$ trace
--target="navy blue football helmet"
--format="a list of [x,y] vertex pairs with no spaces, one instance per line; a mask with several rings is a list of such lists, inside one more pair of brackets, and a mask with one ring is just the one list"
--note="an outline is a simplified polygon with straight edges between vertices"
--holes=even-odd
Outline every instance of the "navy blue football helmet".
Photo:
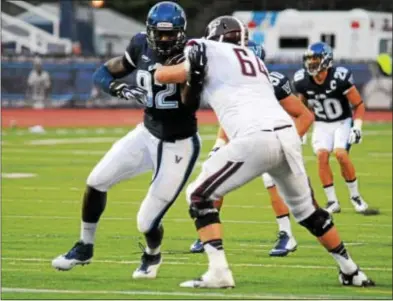
[[333,63],[333,52],[331,48],[328,44],[322,42],[318,42],[310,45],[307,49],[303,56],[303,60],[304,66],[307,72],[312,76],[314,76],[323,71],[331,67]]
[[253,41],[249,40],[248,43],[248,48],[252,50],[257,56],[263,60],[265,59],[266,54],[265,50],[262,45],[259,45]]
[[186,33],[185,33],[187,22],[184,10],[176,3],[168,1],[164,1],[156,4],[151,8],[148,14],[146,23],[147,29],[147,39],[149,46],[161,56],[169,56],[182,51],[186,42]]

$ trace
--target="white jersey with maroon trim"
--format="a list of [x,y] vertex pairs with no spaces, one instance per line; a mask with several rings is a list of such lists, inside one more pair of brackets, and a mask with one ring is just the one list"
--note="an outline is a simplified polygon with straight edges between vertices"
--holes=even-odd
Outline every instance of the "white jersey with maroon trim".
[[[289,115],[285,112],[276,98],[273,86],[269,79],[267,68],[262,61],[256,56],[254,52],[246,47],[242,47],[232,44],[200,39],[189,41],[185,50],[185,57],[188,58],[187,52],[194,43],[205,43],[207,55],[207,67],[206,78],[202,95],[203,100],[207,102],[215,112],[221,125],[230,139],[238,136],[242,136],[262,130],[267,129],[272,129],[284,125],[292,124],[292,120]],[[186,65],[190,63],[186,61]]]

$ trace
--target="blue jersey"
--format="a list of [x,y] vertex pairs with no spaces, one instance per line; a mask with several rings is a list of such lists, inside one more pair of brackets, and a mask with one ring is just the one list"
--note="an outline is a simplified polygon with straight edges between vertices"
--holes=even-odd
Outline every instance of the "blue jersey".
[[315,82],[312,76],[311,77],[303,67],[294,74],[294,87],[297,93],[301,94],[307,101],[308,105],[312,107],[315,114],[315,120],[328,123],[343,120],[352,117],[352,111],[350,103],[345,95],[354,85],[353,77],[351,71],[344,67],[340,66],[334,66],[328,69],[327,77],[323,83],[319,84]]
[[131,86],[137,86],[147,91],[149,101],[145,109],[144,119],[144,123],[147,129],[156,137],[163,140],[170,140],[184,139],[194,135],[197,130],[197,124],[195,111],[183,105],[181,98],[181,84],[162,84],[155,82],[154,77],[155,70],[160,66],[163,65],[168,58],[158,56],[148,45],[145,33],[139,33],[132,38],[125,52],[123,62],[128,63],[127,69],[133,70],[130,76],[131,82]]

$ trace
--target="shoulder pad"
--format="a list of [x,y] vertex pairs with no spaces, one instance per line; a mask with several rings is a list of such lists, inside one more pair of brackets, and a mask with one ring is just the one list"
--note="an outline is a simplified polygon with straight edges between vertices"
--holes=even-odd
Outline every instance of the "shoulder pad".
[[147,36],[145,32],[140,32],[133,36],[132,40],[130,40],[134,43],[132,44],[138,45],[142,45],[147,42],[146,38]]
[[341,90],[347,91],[348,89],[354,85],[354,81],[352,73],[348,68],[342,66],[338,66],[332,68],[333,79],[336,80]]
[[342,81],[346,81],[352,84],[354,83],[352,72],[347,68],[342,66],[336,66],[338,67],[334,67],[333,72],[334,70],[333,76],[334,78]]

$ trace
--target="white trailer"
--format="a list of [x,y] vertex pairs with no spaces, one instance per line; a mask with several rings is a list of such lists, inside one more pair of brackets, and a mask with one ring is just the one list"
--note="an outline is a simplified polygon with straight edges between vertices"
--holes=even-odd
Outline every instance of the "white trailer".
[[299,59],[309,44],[320,41],[328,43],[334,49],[334,57],[338,59],[359,60],[373,60],[381,53],[392,53],[392,14],[388,12],[374,12],[361,9],[355,9],[348,11],[301,11],[293,9],[287,9],[282,11],[268,11],[252,12],[236,11],[233,15],[241,20],[249,27],[251,39],[258,43],[262,43],[266,50],[268,59],[278,58],[283,59]]

